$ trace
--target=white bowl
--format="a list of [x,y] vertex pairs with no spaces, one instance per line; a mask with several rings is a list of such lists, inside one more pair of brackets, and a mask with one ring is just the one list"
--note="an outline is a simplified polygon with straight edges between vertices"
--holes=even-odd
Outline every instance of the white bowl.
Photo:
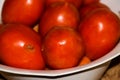
[[[29,70],[25,69],[15,68],[8,66],[0,64],[0,73],[8,80],[99,80],[100,78],[103,74],[109,65],[110,61],[114,58],[120,55],[120,42],[119,42],[114,49],[104,56],[86,65],[76,67],[67,69],[59,70]],[[106,4],[110,7],[113,12],[115,12],[119,17],[120,4],[119,6],[120,0],[101,0],[101,2]],[[0,11],[1,11],[4,0],[0,0]],[[0,17],[1,20],[1,16]],[[0,14],[1,15],[1,12]]]

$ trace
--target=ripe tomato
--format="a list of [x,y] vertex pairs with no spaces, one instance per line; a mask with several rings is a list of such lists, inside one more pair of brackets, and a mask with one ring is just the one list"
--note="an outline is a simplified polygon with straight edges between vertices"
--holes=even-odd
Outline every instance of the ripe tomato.
[[113,12],[108,9],[102,8],[103,9],[98,9],[93,12],[86,17],[84,19],[81,23],[79,27],[79,32],[80,34],[83,38],[85,44],[86,50],[86,55],[91,58],[90,59],[94,60],[99,58],[106,54],[114,48],[118,41],[120,37],[120,20]]
[[50,68],[55,69],[59,69],[70,68],[78,65],[81,58],[83,57],[84,53],[84,45],[81,38],[76,32],[75,30],[69,27],[55,27],[53,28],[49,31],[45,37],[44,41],[43,42],[43,52],[44,58],[46,62],[46,63]]
[[2,11],[2,19],[3,23],[19,23],[31,26],[35,24],[36,24],[36,23],[39,19],[41,16],[42,12],[44,8],[44,0],[5,0]]
[[4,25],[2,29],[0,31],[0,58],[2,63],[7,65],[10,66],[21,68],[30,69],[43,69],[45,65],[44,62],[41,52],[41,40],[39,35],[30,28],[27,26],[16,24],[7,24],[5,25]]
[[39,30],[41,35],[44,36],[52,27],[57,26],[62,26],[71,27],[75,29],[76,29],[76,28],[79,24],[80,19],[78,10],[72,5],[68,3],[60,2],[62,3],[57,3],[53,4],[48,8],[47,8],[40,21],[39,26]]

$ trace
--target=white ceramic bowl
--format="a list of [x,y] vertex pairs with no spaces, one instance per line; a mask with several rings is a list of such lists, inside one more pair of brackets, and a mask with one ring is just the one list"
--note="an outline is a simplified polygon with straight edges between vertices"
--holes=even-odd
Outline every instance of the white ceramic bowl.
[[[6,79],[11,80],[99,80],[100,78],[103,74],[109,65],[110,61],[114,58],[120,55],[120,41],[112,51],[111,51],[106,55],[86,65],[72,68],[68,69],[58,70],[30,70],[15,68],[8,66],[7,66],[0,64],[0,72]],[[119,6],[120,0],[102,0],[100,1],[106,4],[110,7],[113,12],[115,12],[119,17],[120,4]],[[0,0],[0,10],[1,12],[3,1],[4,3],[4,0]]]

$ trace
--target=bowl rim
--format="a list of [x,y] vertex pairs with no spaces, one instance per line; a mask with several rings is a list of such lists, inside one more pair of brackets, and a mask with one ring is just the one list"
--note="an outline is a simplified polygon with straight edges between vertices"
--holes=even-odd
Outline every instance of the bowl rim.
[[40,76],[44,76],[51,77],[61,76],[75,73],[80,72],[87,71],[85,70],[90,70],[90,69],[98,66],[98,67],[103,64],[110,61],[114,58],[120,55],[120,40],[118,43],[113,50],[112,50],[107,54],[100,58],[96,60],[91,62],[91,63],[81,66],[79,66],[71,68],[59,70],[32,70],[17,68],[13,67],[4,65],[2,64],[0,64],[0,71],[10,73],[24,75]]

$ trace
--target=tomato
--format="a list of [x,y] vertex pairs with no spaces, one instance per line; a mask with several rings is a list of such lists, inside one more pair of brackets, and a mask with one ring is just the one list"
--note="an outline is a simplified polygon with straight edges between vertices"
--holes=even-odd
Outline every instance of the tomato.
[[47,34],[44,39],[43,44],[43,55],[47,65],[52,69],[61,69],[70,68],[78,65],[81,58],[83,57],[84,53],[84,45],[81,38],[74,29],[73,29],[69,27],[55,27],[51,29]]
[[26,26],[19,24],[5,24],[7,25],[3,25],[3,27],[0,31],[0,58],[2,63],[6,65],[19,68],[30,69],[44,69],[45,64],[42,56],[41,49],[41,39],[39,35],[30,28],[27,26]]
[[120,20],[112,11],[108,9],[105,9],[101,8],[103,9],[98,9],[93,12],[86,17],[84,19],[80,24],[79,27],[79,33],[82,37],[85,44],[86,52],[86,57],[87,55],[90,59],[94,60],[99,58],[111,51],[115,46],[117,43],[120,37]]
[[38,21],[42,14],[44,7],[44,0],[11,0],[13,1],[9,0],[5,0],[2,11],[2,19],[3,23],[17,23],[24,24],[29,26],[33,26]]
[[75,29],[76,29],[76,28],[79,24],[80,19],[78,10],[72,5],[68,3],[60,2],[62,3],[56,3],[52,4],[49,8],[47,8],[41,19],[39,23],[39,30],[41,35],[44,36],[45,36],[45,35],[52,27],[57,26],[64,26],[71,27]]

